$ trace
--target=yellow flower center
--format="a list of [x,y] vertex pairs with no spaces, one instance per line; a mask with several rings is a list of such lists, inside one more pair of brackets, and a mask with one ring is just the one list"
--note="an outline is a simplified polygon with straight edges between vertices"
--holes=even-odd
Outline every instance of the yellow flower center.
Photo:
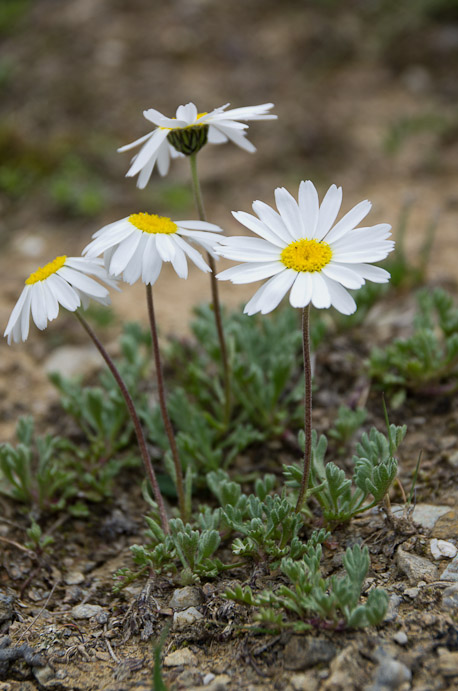
[[332,251],[330,247],[327,243],[318,241],[313,239],[302,239],[293,242],[283,249],[281,256],[281,260],[286,267],[299,272],[318,272],[331,261],[332,255]]
[[55,273],[64,266],[67,256],[63,255],[57,257],[52,261],[44,266],[45,267],[40,267],[26,279],[25,284],[28,285],[34,284],[40,281],[46,280],[51,274]]
[[157,215],[144,212],[129,215],[129,222],[143,232],[151,234],[172,234],[176,232],[178,228],[176,224],[167,217],[162,217]]

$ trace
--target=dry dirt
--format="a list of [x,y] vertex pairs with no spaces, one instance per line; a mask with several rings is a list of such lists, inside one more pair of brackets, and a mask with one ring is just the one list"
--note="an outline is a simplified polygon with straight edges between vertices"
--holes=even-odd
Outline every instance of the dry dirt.
[[[415,262],[431,218],[439,218],[428,270],[429,285],[456,283],[458,185],[456,119],[458,36],[457,12],[424,18],[409,1],[400,12],[387,3],[283,2],[198,0],[151,4],[148,0],[41,0],[30,4],[10,27],[0,29],[9,79],[0,80],[0,147],[2,162],[25,177],[31,157],[40,171],[21,195],[11,194],[0,181],[0,270],[3,288],[0,304],[0,322],[5,324],[27,274],[58,254],[78,255],[96,229],[135,210],[150,210],[183,218],[193,218],[192,200],[181,191],[190,182],[185,161],[176,161],[166,181],[156,176],[145,191],[137,191],[132,180],[123,178],[129,161],[115,149],[148,131],[141,110],[152,106],[168,114],[191,99],[204,111],[230,101],[233,107],[273,101],[279,122],[253,123],[249,133],[259,152],[252,156],[232,147],[206,147],[199,158],[208,217],[230,233],[240,232],[229,210],[248,209],[255,198],[271,202],[275,186],[296,190],[300,179],[314,179],[322,194],[330,183],[343,184],[345,210],[366,197],[374,203],[370,222],[391,221],[395,232],[404,203],[413,199],[407,238],[408,254]],[[372,565],[367,587],[382,585],[397,603],[391,620],[366,632],[314,632],[332,654],[311,666],[310,637],[253,635],[248,629],[249,615],[240,607],[227,604],[221,596],[229,580],[212,581],[198,589],[204,623],[168,636],[163,655],[188,648],[192,654],[189,664],[163,668],[170,689],[199,687],[209,672],[217,677],[204,688],[345,691],[349,689],[456,689],[458,664],[457,605],[445,603],[441,562],[435,578],[409,578],[397,567],[397,547],[430,560],[429,537],[458,540],[456,468],[449,462],[458,436],[455,399],[410,400],[391,420],[410,427],[401,455],[401,482],[408,487],[420,448],[424,453],[416,500],[450,507],[431,532],[409,522],[389,522],[381,512],[354,521],[350,529],[337,531],[325,554],[325,571],[338,571],[340,553],[357,539],[370,547]],[[114,597],[111,576],[119,567],[131,565],[129,545],[143,540],[143,506],[139,488],[141,475],[123,475],[118,494],[108,506],[98,506],[89,520],[78,521],[65,515],[60,525],[45,524],[57,540],[51,555],[38,562],[22,548],[28,517],[7,499],[0,499],[0,592],[14,598],[14,612],[0,625],[15,646],[24,643],[43,652],[47,671],[35,674],[25,658],[10,665],[0,681],[0,691],[29,691],[36,688],[121,691],[152,688],[152,642],[173,613],[168,604],[176,584],[154,576]],[[49,428],[49,411],[57,396],[41,367],[54,348],[73,343],[87,345],[69,316],[62,316],[41,335],[35,329],[24,346],[0,345],[0,439],[11,441],[18,415],[30,413]],[[352,390],[345,354],[357,352],[368,337],[362,329],[336,345],[326,343],[318,357],[317,376],[323,394],[316,399],[315,425],[325,430],[333,410]],[[207,299],[209,279],[195,271],[185,284],[166,270],[154,290],[161,333],[186,333],[192,305]],[[67,211],[49,192],[52,180],[70,154],[78,156],[102,188],[103,206],[91,216]],[[439,132],[432,127],[406,137],[397,153],[388,154],[385,143],[394,125],[433,112],[456,124]],[[133,286],[113,298],[117,320],[106,333],[113,345],[123,319],[146,320],[142,287]],[[392,322],[411,313],[408,295],[371,327],[370,342],[392,338]],[[258,566],[229,573],[229,579],[261,587],[269,576]],[[251,288],[222,286],[222,300],[233,308],[251,294]],[[69,610],[79,603],[99,604],[103,609],[91,620],[75,620]],[[383,427],[376,393],[369,396],[370,421]],[[380,669],[391,667],[391,681],[383,685]],[[78,584],[68,584],[71,573],[80,573]],[[281,452],[274,448],[262,453],[262,459]],[[402,499],[396,489],[392,501]]]

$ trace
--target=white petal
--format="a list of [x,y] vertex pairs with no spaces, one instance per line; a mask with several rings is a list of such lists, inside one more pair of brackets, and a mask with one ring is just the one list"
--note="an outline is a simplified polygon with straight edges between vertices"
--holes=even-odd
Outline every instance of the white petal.
[[291,236],[282,219],[278,213],[273,210],[270,206],[259,200],[253,202],[252,206],[253,210],[264,224],[276,234],[285,244],[289,244],[291,240]]
[[371,210],[372,204],[367,200],[366,200],[359,203],[344,216],[324,238],[329,243],[334,243],[341,237],[351,230],[353,230],[369,212]]
[[186,256],[183,250],[179,247],[175,245],[175,254],[172,260],[172,265],[177,274],[181,278],[186,279],[188,275],[188,268],[187,263]]
[[121,274],[126,268],[133,257],[142,237],[142,232],[138,230],[133,232],[122,241],[117,247],[111,259],[109,270],[110,273],[116,276]]
[[372,246],[366,249],[349,251],[341,251],[339,250],[333,251],[333,260],[337,262],[346,263],[358,263],[375,262],[383,260],[394,248],[394,244],[386,242],[385,243]]
[[53,284],[49,282],[49,278],[41,283],[43,290],[46,303],[46,309],[49,321],[51,321],[57,318],[59,311],[59,307],[57,299],[52,288]]
[[175,245],[173,240],[165,234],[158,233],[156,236],[156,244],[157,250],[163,261],[170,261],[174,258],[175,254]]
[[106,297],[108,294],[108,290],[93,279],[67,266],[64,266],[55,273],[60,276],[77,289],[89,295],[89,297]]
[[365,279],[378,283],[385,283],[389,281],[390,277],[390,273],[384,269],[380,267],[367,264],[355,264],[351,267],[356,271]]
[[329,292],[327,285],[327,281],[323,278],[319,272],[314,272],[311,274],[312,282],[312,291],[311,302],[315,307],[320,309],[325,308],[329,308],[331,304],[331,300]]
[[131,149],[147,141],[154,133],[154,131],[143,136],[131,143],[123,146],[117,149],[118,152],[123,152]]
[[310,272],[299,272],[290,292],[290,303],[293,307],[300,308],[307,306],[310,303],[312,295],[312,278]]
[[221,236],[217,234],[206,231],[197,231],[181,229],[180,235],[185,237],[194,242],[204,247],[208,251],[212,250],[215,245],[219,245],[219,243]]
[[302,223],[298,205],[296,201],[288,191],[284,188],[277,188],[275,191],[275,197],[277,208],[288,231],[293,240],[298,240],[302,235]]
[[169,147],[166,141],[161,144],[158,150],[157,161],[158,170],[159,174],[163,177],[167,175],[170,165],[170,160]]
[[223,127],[219,124],[214,126],[214,127],[221,131],[225,136],[234,143],[241,148],[253,154],[256,150],[255,146],[247,139],[244,132],[240,132],[228,127]]
[[162,260],[157,250],[155,239],[155,236],[150,236],[147,240],[142,261],[142,280],[146,285],[150,284],[153,285],[159,276],[162,266]]
[[310,180],[300,182],[298,201],[302,221],[303,233],[303,238],[313,239],[315,236],[316,227],[318,222],[319,210],[319,200],[316,188]]
[[232,212],[233,217],[247,228],[256,233],[262,238],[283,249],[285,246],[285,241],[280,238],[277,233],[272,230],[264,223],[256,217],[246,212],[239,211],[237,212]]
[[216,233],[224,231],[221,227],[215,224],[203,221],[197,220],[187,220],[183,221],[175,221],[180,231],[182,228],[190,230],[210,231]]
[[[8,337],[8,344],[10,344],[11,340],[10,336],[16,324],[16,323],[20,323],[21,318],[23,314],[24,307],[27,301],[27,297],[30,291],[31,287],[30,285],[25,285],[23,289],[17,302],[12,311],[3,336]],[[15,338],[15,342],[17,342]]]
[[53,291],[59,303],[66,309],[70,311],[75,311],[81,304],[80,296],[76,292],[62,277],[57,274],[52,274],[47,280]]
[[260,264],[243,264],[232,267],[219,273],[216,277],[221,280],[230,280],[235,284],[240,284],[249,283],[268,278],[284,270],[286,266],[281,262],[278,261],[274,262],[268,262]]
[[192,124],[196,122],[197,118],[198,112],[197,108],[194,103],[190,102],[189,104],[178,106],[176,113],[176,118],[179,120],[184,120],[188,124]]
[[238,261],[257,262],[274,261],[279,259],[281,254],[279,248],[260,238],[238,236],[234,237],[221,237],[215,251],[221,256]]
[[[255,312],[260,310],[262,314],[267,314],[277,307],[280,302],[288,291],[296,278],[297,272],[290,269],[285,269],[284,271],[276,275],[268,281],[262,288],[262,293],[258,291],[258,296],[255,305]],[[252,308],[253,306],[253,298],[246,306],[244,312],[248,314],[253,314]]]
[[153,132],[153,134],[149,140],[142,148],[136,156],[131,167],[128,171],[127,176],[130,177],[135,176],[148,162],[153,157],[156,159],[159,148],[166,138],[168,133],[167,130],[158,129]]
[[46,306],[46,302],[42,285],[42,281],[39,281],[32,285],[31,296],[31,305],[32,317],[37,327],[41,330],[45,329],[47,324],[48,318]]
[[336,185],[332,185],[327,192],[320,206],[318,221],[315,232],[315,238],[321,240],[329,230],[333,224],[341,207],[342,199],[342,187],[337,188]]
[[329,278],[339,282],[347,288],[352,289],[360,288],[364,283],[364,278],[356,271],[348,267],[333,261],[332,261],[322,269],[322,273]]
[[175,242],[184,252],[198,268],[205,272],[211,271],[210,267],[206,263],[200,253],[183,240],[180,236],[176,235],[175,238]]
[[352,296],[340,284],[328,279],[327,284],[331,300],[331,303],[333,307],[343,314],[348,315],[356,311],[356,304]]
[[208,137],[207,141],[212,144],[222,144],[227,142],[228,140],[227,136],[221,132],[215,127],[210,125],[208,133]]

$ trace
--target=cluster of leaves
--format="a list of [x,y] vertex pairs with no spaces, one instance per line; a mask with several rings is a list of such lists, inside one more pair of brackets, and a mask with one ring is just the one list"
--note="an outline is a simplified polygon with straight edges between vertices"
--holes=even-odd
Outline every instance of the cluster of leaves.
[[40,512],[46,512],[63,509],[76,493],[76,472],[68,467],[67,459],[71,446],[67,440],[49,434],[44,436],[35,436],[33,419],[29,417],[19,418],[16,430],[18,442],[16,446],[0,444],[0,492]]
[[[298,406],[303,394],[302,373],[300,369],[302,341],[296,311],[287,309],[279,309],[267,318],[256,316],[248,317],[240,312],[232,313],[224,318],[224,326],[229,351],[233,404],[231,428],[239,430],[241,425],[248,425],[261,432],[263,440],[278,436],[288,427],[301,423],[303,417]],[[217,374],[221,367],[220,351],[213,312],[209,306],[202,306],[195,310],[195,318],[191,325],[195,341],[173,341],[167,355],[171,365],[188,362],[187,368],[180,366],[175,368],[179,376],[178,383],[185,388],[197,407],[208,414],[219,424],[224,420],[224,394]],[[312,325],[311,341],[313,350],[324,335],[325,328],[321,319],[314,319]]]
[[[304,524],[301,516],[293,512],[293,508],[286,498],[270,494],[275,484],[275,476],[269,475],[256,480],[253,495],[244,493],[240,484],[231,480],[223,470],[208,473],[208,487],[218,500],[219,507],[212,509],[208,506],[201,508],[191,523],[185,524],[179,519],[171,519],[170,524],[170,533],[165,535],[155,512],[155,506],[144,489],[144,496],[153,508],[153,514],[145,517],[148,527],[146,532],[147,544],[132,546],[133,559],[142,571],[146,568],[152,568],[156,571],[176,572],[180,567],[180,579],[183,584],[204,578],[212,578],[226,568],[234,568],[235,564],[224,565],[215,555],[222,541],[232,540],[232,553],[242,559],[240,565],[252,560],[268,562],[275,566],[283,556],[298,558],[303,555],[304,547],[298,535]],[[123,587],[135,576],[126,570],[117,573],[119,587]]]
[[[292,585],[281,585],[275,590],[267,589],[255,595],[250,587],[237,586],[225,592],[226,598],[257,608],[256,619],[272,630],[292,629],[298,633],[314,627],[339,629],[348,628],[357,628],[380,623],[385,615],[388,604],[388,597],[385,591],[378,589],[371,590],[365,603],[360,603],[362,587],[367,574],[370,562],[367,546],[362,549],[357,545],[347,549],[343,559],[345,575],[323,578],[320,569],[322,550],[321,543],[330,535],[322,532],[313,534],[306,544],[302,559],[284,558],[281,562],[281,570]],[[284,613],[291,613],[292,619],[287,617]]]
[[395,340],[384,348],[374,348],[371,353],[369,365],[371,377],[387,389],[398,389],[403,397],[407,391],[420,392],[451,392],[457,388],[458,360],[458,309],[454,304],[452,297],[444,289],[437,288],[432,291],[426,288],[418,292],[418,310],[414,320],[414,333],[408,338]]
[[[406,426],[389,425],[386,436],[373,427],[368,434],[364,432],[356,448],[356,453],[352,459],[354,467],[352,477],[348,478],[345,471],[332,462],[325,463],[325,456],[327,448],[327,438],[322,434],[318,440],[316,433],[313,431],[311,469],[307,497],[313,496],[320,505],[325,519],[329,524],[349,522],[352,517],[373,507],[383,501],[396,477],[398,464],[394,455],[406,433]],[[287,487],[300,488],[302,476],[302,468],[296,465],[284,466]],[[304,434],[301,439],[304,446]]]

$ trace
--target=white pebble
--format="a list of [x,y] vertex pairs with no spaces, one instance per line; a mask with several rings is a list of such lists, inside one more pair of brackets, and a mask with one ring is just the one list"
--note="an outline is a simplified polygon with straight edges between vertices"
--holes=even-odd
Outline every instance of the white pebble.
[[434,559],[450,558],[450,559],[454,558],[457,554],[457,547],[452,543],[447,541],[434,538],[430,543],[430,550],[432,555]]

